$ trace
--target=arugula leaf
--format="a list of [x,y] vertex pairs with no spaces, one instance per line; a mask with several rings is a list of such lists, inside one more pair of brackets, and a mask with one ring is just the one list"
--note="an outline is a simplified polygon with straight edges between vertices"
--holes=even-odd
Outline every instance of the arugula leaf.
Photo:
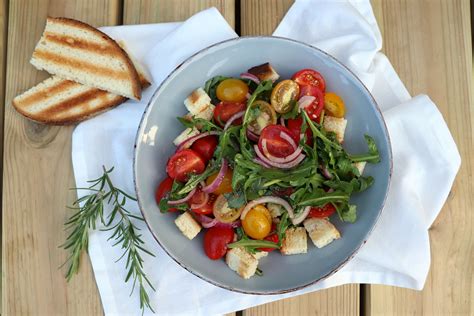
[[233,162],[235,156],[239,150],[239,146],[238,133],[240,129],[240,126],[232,126],[226,130],[221,134],[219,138],[219,142],[215,152],[214,151],[214,155],[217,161],[221,161],[222,158],[226,158],[229,162]]
[[314,190],[316,191],[306,193],[297,204],[297,206],[321,206],[330,202],[348,202],[349,198],[349,194],[341,191],[336,191],[329,193],[321,189]]
[[356,220],[357,216],[357,210],[356,205],[349,204],[345,204],[341,206],[336,203],[333,203],[337,211],[338,215],[342,221],[353,223]]
[[[298,106],[297,107],[297,102],[295,99],[291,99],[289,105],[290,109],[291,110],[287,112],[280,115],[285,119],[294,119],[298,117],[300,112]],[[304,133],[303,129],[302,132]]]
[[190,192],[202,181],[203,181],[213,173],[217,171],[218,167],[217,163],[212,163],[212,160],[211,162],[203,173],[199,174],[194,174],[190,176],[188,181],[186,183],[176,194],[183,195]]
[[191,118],[181,117],[177,117],[178,121],[185,127],[190,128],[196,127],[198,129],[202,132],[213,131],[217,131],[221,132],[222,130],[223,129],[210,121],[201,118],[189,117]]
[[258,251],[257,248],[274,248],[276,249],[280,247],[278,244],[270,241],[264,240],[256,240],[250,239],[247,237],[243,237],[243,238],[236,242],[231,243],[227,245],[227,247],[232,249],[233,248],[244,247],[247,251],[251,253],[255,253]]
[[208,94],[211,99],[211,103],[215,104],[219,102],[216,95],[216,91],[218,84],[224,80],[229,79],[229,77],[221,76],[216,76],[206,81],[204,88],[204,91]]
[[251,121],[250,118],[251,106],[258,96],[267,91],[271,91],[273,87],[273,82],[270,80],[265,80],[260,83],[254,91],[249,99],[248,98],[247,105],[247,109],[244,115],[243,121],[243,125],[245,126]]
[[280,219],[279,224],[278,222],[277,227],[278,243],[280,246],[281,247],[282,242],[285,236],[286,231],[290,225],[290,221],[288,217],[288,213],[286,212],[285,212]]
[[357,155],[349,155],[350,159],[354,162],[358,162],[365,161],[371,163],[377,163],[381,161],[380,155],[378,151],[378,149],[374,140],[372,137],[366,134],[365,139],[367,143],[369,151],[367,154]]
[[168,203],[169,199],[168,198],[164,198],[160,200],[159,205],[158,204],[161,213],[166,213],[172,208],[184,211],[186,211],[189,207],[187,203],[176,205],[169,205]]
[[231,208],[239,208],[243,206],[246,202],[245,196],[242,192],[234,190],[232,192],[224,194],[225,198],[227,199],[228,205]]
[[316,127],[314,122],[312,121],[311,120],[306,112],[307,111],[300,111],[303,113],[303,117],[313,133],[314,138],[319,138],[324,141],[327,145],[336,149],[341,149],[341,146],[337,141],[331,140],[327,137],[326,137],[325,133]]

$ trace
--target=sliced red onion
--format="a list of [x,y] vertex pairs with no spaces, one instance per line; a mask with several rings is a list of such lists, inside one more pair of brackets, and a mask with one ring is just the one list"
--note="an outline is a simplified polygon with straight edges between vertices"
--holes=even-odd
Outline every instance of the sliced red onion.
[[321,165],[320,166],[322,173],[322,174],[326,179],[330,179],[329,180],[333,178],[333,177],[330,173],[326,167],[327,166]]
[[300,163],[305,157],[305,155],[301,153],[300,154],[296,159],[287,163],[280,163],[274,162],[265,157],[265,156],[260,150],[257,145],[254,145],[254,149],[259,159],[260,159],[265,163],[273,167],[279,168],[282,169],[289,169],[294,167]]
[[256,76],[250,73],[246,72],[245,72],[240,75],[240,78],[244,79],[248,79],[254,82],[258,85],[260,82],[259,78]]
[[[190,208],[193,209],[197,209],[201,208],[206,205],[209,199],[209,194],[205,192],[202,192],[206,195],[205,196],[202,202],[198,204],[190,204]],[[201,188],[205,187],[203,186],[205,185],[201,184]]]
[[216,225],[218,221],[216,220],[218,219],[214,219],[202,214],[195,214],[196,219],[201,223],[202,227],[206,228],[210,228]]
[[302,97],[298,100],[298,107],[300,110],[305,108],[311,104],[316,98],[313,96],[308,96],[306,95]]
[[184,148],[188,148],[197,140],[201,138],[206,137],[210,135],[217,135],[220,133],[216,131],[211,131],[209,132],[205,132],[191,137],[185,140],[181,143],[178,146],[177,150],[180,150]]
[[278,204],[282,206],[287,210],[289,218],[293,220],[294,214],[294,213],[293,209],[289,203],[285,200],[279,197],[271,196],[264,196],[259,198],[258,198],[248,203],[243,210],[240,219],[243,220],[249,211],[254,207],[259,204],[269,203],[273,203]]
[[284,127],[286,127],[285,123],[285,119],[282,117],[280,117],[280,124]]
[[258,158],[254,158],[253,161],[258,164],[266,168],[271,168],[273,167],[268,164],[264,162],[260,159]]
[[301,146],[297,148],[294,152],[286,157],[282,158],[277,157],[270,154],[267,147],[267,140],[263,138],[262,143],[262,147],[264,155],[271,161],[278,163],[288,163],[292,161],[298,157],[301,153],[303,149]]
[[242,117],[245,113],[245,111],[240,111],[242,112],[239,112],[230,117],[228,121],[226,123],[224,127],[224,131],[225,130],[230,127],[233,122],[238,119]]
[[226,173],[228,168],[227,163],[227,162],[223,157],[221,164],[221,168],[217,176],[212,183],[207,186],[203,187],[202,190],[203,192],[210,193],[214,192],[219,186],[222,182]]
[[304,221],[309,214],[310,210],[311,210],[311,206],[306,206],[300,214],[299,214],[294,218],[292,220],[293,225],[297,225]]
[[246,133],[247,137],[251,140],[255,142],[258,142],[259,138],[259,136],[254,133],[248,129],[247,128]]
[[169,200],[168,203],[170,205],[175,205],[182,204],[186,202],[193,196],[196,191],[196,188],[195,188],[187,194],[184,198],[177,200]]
[[229,228],[236,228],[241,226],[241,222],[240,220],[229,223],[225,223],[218,221],[217,222],[215,225],[216,227]]
[[281,133],[280,131],[280,137],[290,143],[290,144],[293,148],[293,150],[296,150],[298,146],[292,137],[292,136],[287,133],[282,131]]

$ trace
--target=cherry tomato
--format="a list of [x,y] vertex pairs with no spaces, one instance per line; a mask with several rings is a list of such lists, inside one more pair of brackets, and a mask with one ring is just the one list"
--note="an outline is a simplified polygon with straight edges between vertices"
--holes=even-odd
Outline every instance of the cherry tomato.
[[[270,241],[276,243],[278,243],[279,239],[277,234],[271,234],[264,238],[264,240]],[[276,249],[277,248],[259,248],[259,250],[263,251],[270,252]]]
[[332,92],[329,92],[324,94],[324,108],[327,112],[328,115],[340,118],[344,117],[345,113],[345,107],[344,102],[342,98],[336,94]]
[[[233,191],[232,186],[232,181],[233,173],[232,169],[228,168],[221,183],[217,188],[217,189],[212,192],[213,193],[218,195],[221,194],[229,193]],[[218,175],[218,171],[208,177],[206,180],[206,185],[210,185]]]
[[290,103],[291,105],[291,100],[297,99],[299,94],[299,85],[292,80],[283,80],[275,86],[276,87],[272,90],[271,97],[271,104],[277,113],[285,113],[291,110]]
[[[155,193],[155,196],[157,204],[170,192],[173,184],[173,179],[169,178],[171,177],[166,177],[159,185]],[[178,210],[175,208],[171,208],[167,211],[170,212],[174,212]]]
[[209,136],[204,137],[197,140],[192,144],[191,149],[195,151],[203,160],[206,164],[212,157],[217,146],[218,142],[218,141],[217,137],[213,135],[209,135]]
[[309,85],[305,85],[300,87],[300,91],[299,98],[300,98],[303,96],[315,96],[318,92],[319,88],[314,86]]
[[227,250],[227,245],[233,241],[234,235],[234,230],[231,228],[216,227],[212,227],[207,230],[204,236],[204,250],[206,254],[210,259],[215,260],[222,258],[226,254]]
[[166,171],[171,178],[181,182],[185,182],[191,174],[199,174],[203,172],[205,168],[205,164],[202,158],[194,151],[190,149],[186,149],[176,152],[168,161]]
[[323,218],[331,216],[335,211],[336,213],[336,209],[333,204],[329,203],[328,203],[321,207],[312,207],[309,214],[308,213],[308,218]]
[[[216,123],[222,126],[234,115],[239,112],[244,111],[246,107],[245,103],[235,102],[221,102],[215,107],[213,116]],[[234,125],[238,125],[242,124],[242,119],[240,118],[231,123]]]
[[326,86],[325,81],[321,74],[318,72],[314,70],[310,69],[302,69],[294,74],[292,78],[295,82],[299,84],[300,86],[309,85],[317,87],[323,92],[325,91]]
[[264,128],[259,138],[258,145],[260,150],[265,154],[263,147],[263,140],[266,140],[266,146],[269,154],[273,156],[283,158],[293,153],[294,149],[290,142],[284,139],[280,135],[281,133],[285,133],[289,135],[293,138],[293,134],[292,131],[285,127],[280,125],[270,125]]
[[238,208],[240,209],[231,208],[229,207],[228,202],[224,195],[219,195],[216,199],[213,206],[213,213],[215,218],[219,221],[225,223],[231,223],[237,220],[240,216],[242,212],[243,208],[244,207]]
[[261,240],[265,238],[269,234],[271,230],[272,220],[271,215],[268,209],[262,205],[257,205],[248,212],[242,222],[242,226],[246,234],[252,238]]
[[[213,213],[213,209],[214,203],[216,199],[216,196],[210,193],[209,198],[206,204],[198,208],[191,208],[191,210],[197,214],[209,215],[209,214]],[[195,202],[193,202],[194,196],[191,199],[190,204],[199,204],[199,201]],[[202,204],[202,200],[200,200],[201,202]]]
[[[287,123],[287,128],[292,132],[293,138],[296,142],[299,142],[303,120],[303,118],[299,117],[298,118],[292,119],[288,119],[286,125]],[[312,132],[311,130],[308,126],[305,131],[306,139],[306,144],[310,145],[311,146],[313,141]]]
[[272,106],[268,103],[259,99],[258,101],[253,102],[251,106],[258,109],[259,115],[251,120],[248,127],[250,131],[251,131],[257,135],[260,135],[261,131],[267,126],[272,124],[276,124],[277,120],[277,116],[275,111]]
[[217,98],[222,101],[235,102],[241,102],[246,100],[246,96],[249,90],[247,85],[243,81],[238,79],[231,78],[222,81],[217,87],[216,92]]
[[312,95],[316,98],[315,99],[311,104],[305,107],[305,110],[308,115],[312,121],[318,121],[322,111],[324,108],[324,95],[321,91],[317,89],[314,89],[310,92],[315,93]]

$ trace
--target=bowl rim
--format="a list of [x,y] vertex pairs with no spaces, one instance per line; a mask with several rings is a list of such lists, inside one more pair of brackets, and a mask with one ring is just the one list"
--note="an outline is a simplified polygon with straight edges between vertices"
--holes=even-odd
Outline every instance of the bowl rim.
[[[391,141],[387,126],[381,110],[377,102],[370,91],[354,72],[336,58],[328,53],[312,45],[296,40],[284,37],[276,36],[242,36],[229,39],[215,43],[202,49],[191,55],[173,69],[156,88],[146,106],[138,126],[134,144],[133,167],[133,180],[139,208],[145,222],[150,232],[155,240],[168,256],[184,269],[201,279],[211,284],[224,289],[239,293],[257,295],[277,295],[297,291],[320,282],[326,279],[336,273],[355,257],[361,248],[367,241],[377,224],[384,209],[391,183],[393,167],[393,159]],[[156,96],[163,86],[181,67],[192,62],[202,54],[215,47],[232,42],[238,42],[252,39],[275,39],[298,44],[319,52],[347,70],[353,77],[357,81],[358,81],[374,104],[381,120],[383,129],[387,138],[389,169],[387,188],[380,208],[372,226],[366,233],[363,239],[355,249],[339,264],[331,271],[320,277],[307,283],[292,288],[280,290],[258,291],[244,290],[232,287],[212,280],[182,263],[160,242],[158,237],[152,229],[146,216],[140,200],[139,189],[137,183],[137,165],[138,145],[140,142],[140,132],[148,115],[151,106],[154,101]]]

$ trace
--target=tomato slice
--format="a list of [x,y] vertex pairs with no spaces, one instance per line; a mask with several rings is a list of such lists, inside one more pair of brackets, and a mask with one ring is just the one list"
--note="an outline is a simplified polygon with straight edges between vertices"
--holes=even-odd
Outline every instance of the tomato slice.
[[317,87],[309,85],[305,85],[300,87],[300,91],[299,98],[300,98],[303,96],[315,96],[318,92],[320,89]]
[[[207,215],[212,214],[213,210],[213,206],[216,199],[216,195],[210,194],[207,202],[205,205],[198,208],[193,208],[191,209],[194,213],[199,214]],[[198,192],[196,192],[196,194],[191,198],[190,203],[191,204],[200,204],[198,200],[199,198],[200,200],[201,204],[202,202],[201,196],[196,197],[195,201],[193,201],[193,200]]]
[[[294,119],[288,119],[286,125],[287,123],[287,128],[291,131],[293,138],[296,142],[299,142],[301,132],[301,128],[303,123],[303,119],[302,117],[298,117]],[[313,138],[311,129],[308,126],[305,131],[306,139],[306,144],[310,145],[311,147],[313,140]]]
[[291,101],[297,99],[299,92],[299,85],[292,80],[284,80],[279,82],[272,91],[271,96],[271,104],[277,113],[285,113],[291,111]]
[[323,92],[325,91],[326,85],[325,81],[322,75],[318,72],[312,69],[302,69],[294,74],[292,78],[293,80],[301,86],[308,85],[317,87]]
[[206,164],[212,157],[217,146],[218,142],[218,141],[217,137],[213,135],[209,135],[209,136],[204,137],[197,140],[192,144],[191,149],[195,151],[203,159]]
[[312,207],[308,215],[308,218],[323,218],[331,216],[332,214],[336,212],[336,209],[333,204],[329,203],[328,203],[321,207]]
[[345,113],[345,107],[344,102],[342,98],[336,94],[332,92],[329,92],[324,94],[324,108],[327,112],[328,115],[340,118],[344,117]]
[[240,216],[242,212],[243,208],[244,207],[238,208],[240,209],[231,208],[229,207],[228,202],[224,195],[219,195],[216,199],[213,206],[213,213],[215,218],[219,221],[223,223],[231,223],[237,220]]
[[[229,193],[233,191],[232,186],[232,182],[233,172],[231,168],[228,168],[220,185],[212,192],[218,195],[221,194]],[[206,185],[209,185],[214,181],[218,174],[218,172],[216,172],[208,177],[206,180]]]
[[205,168],[205,164],[203,160],[196,152],[191,149],[186,149],[176,152],[168,161],[166,171],[171,178],[181,182],[185,182],[191,174],[199,174],[203,172]]
[[[223,126],[231,117],[237,113],[245,110],[247,104],[240,102],[226,102],[221,102],[215,107],[213,115],[215,122],[221,126]],[[240,118],[231,123],[234,125],[238,125],[242,124],[242,119]]]
[[312,96],[314,96],[315,100],[309,105],[305,107],[305,110],[308,115],[312,121],[319,121],[319,118],[324,108],[324,94],[318,89],[308,89],[307,93],[313,93]]
[[[171,191],[173,184],[173,179],[169,177],[166,177],[159,185],[155,193],[155,198],[158,205],[162,199],[167,196],[170,191]],[[168,212],[175,212],[179,209],[174,208],[170,208],[169,210],[168,208]]]
[[264,128],[259,138],[258,145],[260,150],[265,154],[263,147],[263,140],[266,140],[266,146],[269,154],[276,157],[282,158],[286,157],[294,152],[294,149],[291,143],[287,140],[282,138],[280,135],[282,132],[291,136],[295,135],[289,129],[283,126],[279,125],[270,125]]
[[227,250],[227,245],[233,241],[234,237],[234,231],[232,228],[216,227],[212,227],[205,232],[203,245],[205,253],[209,258],[213,260],[217,260],[221,258],[226,254]]

